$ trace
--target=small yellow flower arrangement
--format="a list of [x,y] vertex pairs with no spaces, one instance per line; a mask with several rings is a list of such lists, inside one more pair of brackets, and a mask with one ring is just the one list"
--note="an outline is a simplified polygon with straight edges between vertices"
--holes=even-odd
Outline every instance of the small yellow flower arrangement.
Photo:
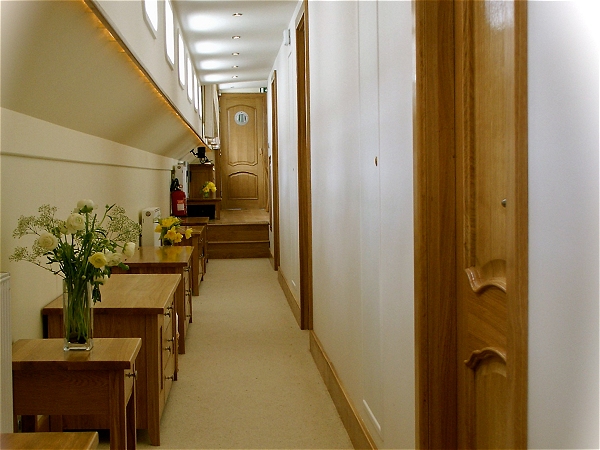
[[202,190],[203,195],[206,199],[210,194],[210,192],[215,193],[217,189],[216,190],[216,186],[212,181],[208,181],[204,183]]
[[183,234],[180,231],[181,225],[181,221],[179,218],[170,216],[162,219],[158,219],[158,223],[155,232],[160,233],[160,238],[164,246],[165,245],[170,245],[181,242],[184,237],[188,239],[192,236],[193,229],[188,227]]

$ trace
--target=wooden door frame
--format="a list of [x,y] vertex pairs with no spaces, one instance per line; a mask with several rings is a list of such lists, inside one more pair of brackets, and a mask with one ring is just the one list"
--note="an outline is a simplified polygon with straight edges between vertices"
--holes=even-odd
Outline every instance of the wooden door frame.
[[312,306],[313,300],[312,255],[312,214],[311,191],[311,160],[310,137],[310,112],[309,70],[308,9],[308,0],[304,0],[300,13],[296,22],[296,32],[297,92],[298,124],[298,190],[299,212],[299,253],[300,275],[300,321],[301,329],[311,330],[313,326]]
[[[415,336],[417,447],[422,449],[435,448],[454,448],[458,447],[457,355],[458,345],[456,296],[457,288],[455,247],[457,242],[456,213],[456,176],[455,79],[454,2],[422,0],[414,0],[416,52],[416,103],[414,121],[415,237]],[[517,282],[508,292],[508,355],[515,355],[507,368],[511,393],[519,401],[509,407],[511,419],[517,426],[511,439],[514,448],[527,448],[527,263],[527,94],[526,1],[517,0],[514,8],[524,8],[519,14],[515,13],[515,26],[521,36],[516,42],[517,59],[516,108],[517,114],[516,159],[510,161],[509,181],[516,188],[508,194],[514,199],[516,214],[507,215],[507,225],[518,232],[508,235],[510,245],[516,245],[519,250],[516,260],[509,262],[507,276]]]
[[415,216],[415,325],[417,447],[422,449],[435,448],[457,448],[457,387],[456,273],[455,182],[454,75],[454,37],[453,2],[418,0],[414,1],[416,49],[416,96],[414,144]]
[[271,208],[272,220],[271,224],[273,236],[273,264],[274,270],[278,270],[280,263],[280,240],[279,217],[280,212],[279,207],[279,181],[278,130],[277,84],[277,71],[274,69],[270,86],[271,92],[271,123],[272,127],[271,151],[272,158],[271,163],[272,191],[272,204]]

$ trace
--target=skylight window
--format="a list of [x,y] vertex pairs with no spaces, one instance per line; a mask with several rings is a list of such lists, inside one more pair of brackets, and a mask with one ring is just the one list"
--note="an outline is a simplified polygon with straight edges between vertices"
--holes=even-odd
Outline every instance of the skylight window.
[[165,0],[165,41],[167,58],[171,65],[175,65],[175,43],[174,22],[174,18],[172,6],[170,0]]
[[180,32],[178,32],[178,69],[179,81],[182,88],[185,87],[185,79],[186,75],[185,70],[186,70],[185,65],[185,51],[184,42]]
[[193,100],[193,91],[194,87],[193,78],[193,73],[191,61],[189,55],[188,55],[186,59],[187,63],[187,93],[189,101],[192,102]]
[[155,37],[158,30],[158,0],[143,0],[144,9],[146,18],[149,25]]

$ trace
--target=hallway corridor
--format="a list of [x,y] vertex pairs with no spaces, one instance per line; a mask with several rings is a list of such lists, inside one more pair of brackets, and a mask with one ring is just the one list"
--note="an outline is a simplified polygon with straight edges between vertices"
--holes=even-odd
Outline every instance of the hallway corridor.
[[[231,259],[227,260],[211,260],[198,297],[194,297],[194,321],[190,325],[186,345],[186,354],[180,356],[178,381],[174,383],[161,422],[161,449],[168,449],[345,449],[353,447],[309,352],[308,332],[299,330],[277,280],[277,272],[273,271],[268,259]],[[138,448],[158,448],[149,445],[145,432],[138,432]],[[108,448],[108,435],[101,437],[101,448]]]

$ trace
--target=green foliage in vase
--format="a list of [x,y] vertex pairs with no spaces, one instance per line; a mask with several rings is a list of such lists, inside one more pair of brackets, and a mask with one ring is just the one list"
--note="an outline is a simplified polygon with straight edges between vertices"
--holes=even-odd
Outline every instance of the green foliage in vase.
[[8,259],[15,261],[27,261],[63,277],[70,290],[80,292],[89,281],[93,287],[93,302],[100,301],[100,286],[110,275],[111,267],[118,266],[124,269],[129,269],[124,263],[126,258],[133,255],[141,230],[140,225],[129,218],[122,207],[115,205],[106,205],[104,212],[99,218],[95,212],[96,206],[92,200],[81,200],[71,214],[64,220],[55,217],[58,208],[45,204],[39,207],[37,216],[21,216],[12,237],[21,238],[30,234],[38,237],[30,248],[19,246]]

